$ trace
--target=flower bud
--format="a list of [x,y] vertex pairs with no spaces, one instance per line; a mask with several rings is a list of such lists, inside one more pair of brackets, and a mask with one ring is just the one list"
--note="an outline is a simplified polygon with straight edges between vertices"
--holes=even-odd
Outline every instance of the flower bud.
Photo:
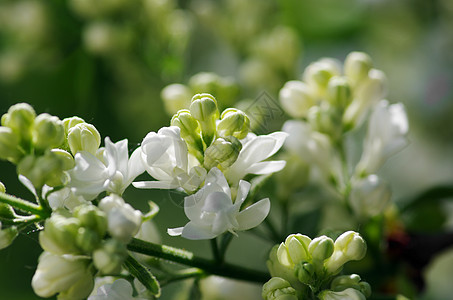
[[282,106],[286,113],[292,117],[297,118],[301,118],[306,117],[309,108],[315,104],[315,100],[310,89],[307,84],[301,81],[294,81],[287,81],[281,90],[280,89],[279,95],[279,99]]
[[334,243],[332,239],[328,237],[324,236],[321,236],[316,238],[311,241],[308,247],[308,251],[309,251],[313,259],[322,262],[333,254],[334,248]]
[[340,75],[340,67],[338,62],[332,59],[325,58],[320,60],[309,65],[305,70],[303,76],[304,80],[312,90],[317,97],[323,97],[326,91],[330,78],[337,75]]
[[330,79],[327,87],[327,91],[326,98],[329,103],[335,107],[342,109],[342,110],[346,108],[352,100],[352,95],[351,88],[346,77],[335,76]]
[[189,109],[192,116],[200,122],[202,132],[202,136],[205,143],[208,147],[211,144],[214,138],[216,127],[216,121],[219,116],[219,112],[217,107],[217,103],[215,99],[212,95],[208,94],[196,94],[192,99]]
[[162,89],[161,94],[160,94],[163,101],[164,107],[167,114],[172,115],[176,113],[177,111],[188,108],[190,104],[190,100],[192,95],[192,91],[186,86],[181,84],[171,84]]
[[360,288],[359,284],[361,280],[360,276],[356,274],[353,274],[349,275],[343,275],[335,277],[331,283],[331,289],[334,291],[341,291],[346,289],[347,288],[353,288],[359,290]]
[[[17,216],[12,206],[4,203],[0,203],[0,218],[5,219],[15,219]],[[1,191],[1,185],[0,187],[0,193]]]
[[18,235],[18,231],[16,227],[15,226],[11,226],[7,228],[2,228],[2,224],[0,221],[0,250],[5,248],[12,244],[12,243],[14,240]]
[[64,128],[66,137],[68,134],[70,129],[78,124],[82,123],[86,123],[85,122],[82,118],[75,116],[73,117],[71,117],[63,119],[62,121]]
[[94,283],[93,271],[89,259],[83,258],[77,258],[69,256],[59,256],[46,251],[41,254],[39,260],[38,267],[32,279],[32,287],[35,293],[41,297],[50,297],[60,292],[59,298],[79,300],[86,299],[93,289]]
[[99,133],[96,128],[92,125],[87,123],[80,123],[69,129],[68,134],[68,142],[70,150],[73,155],[80,151],[85,151],[89,152],[94,155],[99,148],[101,142],[101,138]]
[[80,227],[77,234],[76,239],[76,244],[78,247],[80,249],[85,253],[91,254],[99,245],[101,241],[101,238],[95,231],[85,227]]
[[366,244],[362,237],[357,233],[353,231],[347,231],[341,235],[337,238],[334,244],[334,252],[331,257],[327,260],[324,265],[328,273],[334,274],[339,271],[342,266],[347,262],[353,260],[361,260],[365,256],[367,248]]
[[217,125],[217,130],[218,136],[222,137],[233,136],[238,139],[244,139],[250,131],[250,121],[247,115],[242,111],[238,109],[234,108],[229,108],[224,110],[221,115],[221,119]]
[[14,105],[9,108],[8,113],[4,114],[1,119],[1,124],[8,127],[12,129],[15,134],[28,144],[31,138],[31,131],[32,127],[36,114],[33,108],[29,104],[25,103],[19,103]]
[[65,136],[64,131],[64,127],[60,119],[45,113],[39,115],[35,118],[32,133],[32,138],[34,146],[39,150],[43,150],[51,148],[55,148],[59,146],[63,143]]
[[23,158],[17,166],[17,172],[22,175],[29,179],[35,187],[40,188],[45,184],[52,186],[58,186],[64,184],[67,178],[63,172],[63,167],[64,161],[56,154],[51,152],[47,152],[42,156],[37,156],[29,155]]
[[0,192],[5,193],[6,191],[6,189],[3,183],[1,181],[0,184]]
[[290,284],[288,281],[279,277],[273,277],[267,282],[263,285],[262,294],[262,298],[266,300],[297,300],[296,291]]
[[355,85],[359,83],[368,76],[368,73],[372,67],[373,63],[370,57],[366,53],[360,52],[350,52],[346,58],[344,64],[344,72],[353,85]]
[[310,238],[304,235],[298,234],[291,234],[286,238],[285,242],[280,244],[278,248],[277,253],[278,261],[283,265],[292,269],[296,263],[308,261],[310,259],[310,255],[308,249],[309,244],[312,240]]
[[96,232],[100,237],[104,236],[107,230],[107,217],[105,213],[93,205],[81,205],[74,210],[74,217],[80,221],[81,226],[89,228]]
[[13,132],[11,128],[3,126],[0,126],[0,159],[8,160],[14,163],[17,163],[21,156],[18,146],[19,146],[19,139],[17,135]]
[[66,151],[61,149],[51,149],[51,151],[50,151],[62,164],[62,169],[65,170],[69,170],[75,167],[75,163],[74,159],[72,155]]
[[366,297],[359,291],[355,289],[351,288],[348,288],[344,290],[339,292],[335,292],[330,290],[325,290],[318,294],[318,298],[321,300],[342,300],[346,299],[351,300],[366,300]]
[[349,199],[352,208],[357,216],[362,217],[373,217],[383,212],[389,204],[391,197],[391,192],[389,184],[376,175],[372,174],[365,178],[352,181],[352,187]]
[[299,281],[305,284],[311,284],[314,280],[313,276],[315,272],[315,268],[313,264],[306,262],[302,263],[300,263],[296,265],[294,270]]
[[82,254],[76,242],[76,240],[80,226],[80,221],[77,219],[72,217],[68,218],[58,214],[53,214],[45,223],[45,229],[39,233],[39,237],[40,245],[44,250],[58,255],[69,254]]
[[242,145],[238,139],[232,136],[228,136],[230,137],[216,139],[204,152],[204,166],[209,170],[214,167],[220,166],[220,169],[225,169],[232,165],[236,160],[242,148]]
[[126,245],[121,242],[114,239],[110,239],[103,242],[102,246],[93,252],[93,262],[95,266],[101,273],[106,274],[119,274],[121,270],[121,267],[127,255]]
[[201,131],[200,126],[197,120],[191,115],[189,110],[184,109],[179,111],[171,118],[171,126],[176,126],[180,128],[180,135],[186,142],[189,147],[194,149],[202,154],[203,148],[203,144],[201,138]]
[[309,124],[310,124],[313,130],[329,135],[334,141],[341,137],[342,132],[341,121],[342,116],[340,111],[335,108],[331,106],[324,105],[322,106],[315,106],[310,109],[307,116]]

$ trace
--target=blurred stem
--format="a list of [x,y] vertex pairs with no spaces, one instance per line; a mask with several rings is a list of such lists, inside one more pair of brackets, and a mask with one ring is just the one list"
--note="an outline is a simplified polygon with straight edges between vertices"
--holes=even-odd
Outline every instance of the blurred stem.
[[209,274],[217,275],[230,278],[253,282],[264,283],[270,279],[269,273],[245,268],[240,266],[224,263],[220,265],[215,261],[195,256],[192,252],[164,245],[155,244],[146,242],[135,238],[128,244],[128,249],[131,251],[159,258],[173,262],[201,269],[202,270]]
[[203,271],[197,268],[189,268],[187,269],[182,270],[172,273],[171,275],[167,276],[158,277],[159,282],[161,286],[177,281],[192,278],[198,278],[204,276],[205,274]]
[[281,239],[281,238],[275,226],[268,216],[263,222],[263,223],[267,228],[269,231],[271,235],[271,239],[276,243],[280,243]]
[[221,263],[221,258],[217,242],[217,238],[214,238],[210,240],[211,248],[213,255],[213,257],[216,262]]
[[229,232],[228,232],[222,236],[222,239],[220,243],[219,255],[222,263],[225,261],[225,257],[226,251],[229,245],[232,240],[233,236],[233,234]]
[[51,213],[51,210],[46,207],[41,206],[37,205],[25,200],[16,197],[2,192],[0,192],[0,202],[3,203],[10,205],[15,208],[25,212],[34,214],[35,215],[39,216],[43,219],[50,217]]
[[282,206],[282,216],[281,233],[281,237],[282,235],[284,237],[288,235],[288,231],[289,213],[289,202],[285,199],[282,203],[281,208]]

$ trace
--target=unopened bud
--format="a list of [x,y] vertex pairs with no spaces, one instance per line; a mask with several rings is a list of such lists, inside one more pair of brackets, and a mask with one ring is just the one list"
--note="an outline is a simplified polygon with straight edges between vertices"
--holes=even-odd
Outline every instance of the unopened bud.
[[202,132],[202,136],[205,143],[208,147],[212,142],[215,135],[216,125],[216,121],[219,117],[219,112],[217,107],[217,103],[215,99],[212,95],[208,94],[196,94],[192,99],[189,109],[192,116],[200,122]]
[[51,148],[55,148],[59,146],[63,143],[65,136],[64,131],[64,127],[61,121],[58,117],[52,116],[46,113],[44,113],[39,115],[35,118],[34,123],[32,137],[33,142],[34,146],[38,149],[43,150]]
[[95,266],[101,273],[106,274],[119,274],[121,270],[121,267],[127,255],[126,245],[120,242],[115,239],[110,239],[103,242],[100,248],[99,248],[93,252],[93,262]]
[[330,79],[328,84],[326,97],[329,103],[335,107],[337,107],[343,110],[347,107],[352,100],[352,94],[350,86],[346,77],[335,76]]
[[250,131],[250,121],[247,115],[242,111],[238,109],[234,108],[229,108],[224,110],[221,115],[221,119],[217,125],[217,132],[220,137],[234,136],[235,138],[240,139],[245,138]]
[[40,244],[43,249],[57,255],[70,254],[80,254],[81,252],[77,244],[76,240],[80,226],[80,221],[76,218],[72,217],[68,218],[58,214],[54,214],[51,218],[47,219],[45,223],[45,229],[39,233],[39,238]]
[[313,276],[315,272],[315,268],[313,264],[306,262],[302,263],[300,263],[296,265],[294,270],[299,281],[305,284],[311,284],[314,279]]
[[101,241],[101,237],[94,231],[88,228],[84,227],[80,227],[77,234],[76,239],[76,245],[85,253],[91,254],[99,245]]
[[0,126],[0,159],[8,160],[14,163],[17,163],[21,156],[18,146],[19,146],[19,139],[17,135],[13,132],[11,128],[3,126]]
[[52,149],[50,152],[59,160],[61,161],[63,170],[69,170],[75,167],[75,163],[74,159],[72,155],[66,151],[61,149]]
[[41,188],[45,184],[52,186],[58,186],[64,184],[67,179],[63,171],[63,166],[64,162],[59,157],[57,154],[51,152],[47,152],[43,155],[38,157],[31,155],[24,157],[17,166],[18,173],[23,175],[29,179],[35,187]]
[[356,232],[352,231],[347,231],[341,235],[337,238],[334,244],[334,252],[330,258],[326,260],[324,265],[327,272],[333,274],[337,273],[346,262],[354,260],[361,260],[365,256],[367,248],[366,243],[362,237]]
[[319,97],[323,97],[326,91],[330,78],[337,75],[340,75],[340,68],[339,63],[332,59],[325,58],[311,64],[305,69],[303,76],[304,81],[308,84],[315,94],[315,95]]
[[161,97],[163,101],[166,112],[170,115],[174,114],[181,109],[185,109],[189,107],[192,94],[191,90],[187,86],[180,84],[170,84],[164,88],[161,92]]
[[345,290],[337,292],[329,290],[325,290],[318,294],[318,299],[323,300],[346,300],[344,299],[353,300],[366,300],[366,297],[359,291],[355,289],[351,288],[350,288],[345,289]]
[[277,251],[277,257],[279,262],[286,267],[293,268],[295,264],[309,260],[310,256],[308,249],[309,244],[312,240],[310,238],[304,235],[298,234],[291,234],[286,238],[285,242],[280,244]]
[[331,284],[331,289],[334,291],[341,291],[346,289],[347,288],[353,288],[359,290],[359,284],[361,280],[360,276],[356,274],[353,274],[349,275],[344,275],[338,276],[334,278]]
[[[12,206],[4,203],[0,203],[0,218],[5,219],[15,219],[17,216]],[[1,191],[1,189],[0,187],[0,192],[5,192],[3,191],[5,190]]]
[[308,249],[314,261],[315,260],[320,261],[322,262],[333,254],[334,248],[334,243],[332,239],[328,237],[325,236],[321,236],[316,238],[311,241],[308,247]]
[[391,192],[389,184],[376,175],[372,174],[365,178],[356,180],[352,182],[352,187],[349,199],[352,208],[357,216],[362,217],[373,217],[383,212],[389,204],[391,197]]
[[101,138],[99,133],[96,128],[92,125],[87,123],[80,123],[69,129],[68,135],[68,141],[69,147],[73,155],[80,151],[86,151],[91,153],[94,155],[99,148],[101,142]]
[[86,123],[85,122],[82,118],[75,116],[73,117],[66,118],[62,120],[66,137],[68,134],[70,129],[78,124],[82,123]]
[[176,126],[180,128],[180,133],[181,137],[185,140],[189,147],[191,147],[198,151],[203,152],[203,144],[201,138],[201,130],[200,125],[196,119],[191,115],[189,110],[185,109],[184,110],[180,110],[172,117],[171,122],[171,126]]
[[31,131],[32,127],[36,114],[33,108],[29,104],[25,103],[19,103],[10,107],[7,113],[2,116],[1,123],[4,126],[6,126],[12,129],[14,133],[18,135],[21,139],[27,143],[31,140]]
[[74,215],[80,222],[81,226],[89,228],[93,230],[101,237],[103,237],[107,230],[107,217],[105,213],[93,205],[81,205],[74,210]]
[[360,52],[351,52],[346,58],[344,64],[344,72],[350,81],[355,85],[368,76],[368,73],[372,67],[373,63],[370,57],[366,53]]
[[287,81],[279,93],[279,99],[282,107],[288,115],[295,118],[299,118],[306,117],[308,111],[315,103],[315,101],[311,91],[307,84],[301,81]]
[[228,136],[230,137],[216,139],[204,152],[204,165],[208,170],[214,167],[220,166],[221,169],[225,169],[232,165],[236,160],[242,148],[242,145],[238,139],[232,136]]
[[2,224],[0,221],[0,250],[5,248],[12,244],[12,243],[14,240],[18,235],[18,231],[16,227],[14,226],[13,226],[6,228],[2,228]]
[[263,285],[262,294],[262,298],[266,300],[297,300],[296,291],[291,285],[288,281],[279,277],[273,277],[267,282]]
[[6,191],[6,189],[3,183],[1,181],[0,184],[0,192],[5,193]]
[[333,107],[328,105],[321,106],[314,106],[309,110],[307,118],[309,123],[313,130],[329,135],[333,140],[335,140],[341,137],[342,131],[341,122],[342,122],[341,118],[342,116],[340,111]]

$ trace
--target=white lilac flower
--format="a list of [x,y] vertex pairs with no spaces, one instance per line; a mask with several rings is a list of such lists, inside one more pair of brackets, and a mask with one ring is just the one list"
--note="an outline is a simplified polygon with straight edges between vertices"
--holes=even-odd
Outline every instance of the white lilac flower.
[[282,146],[288,134],[283,132],[275,132],[268,135],[257,136],[253,134],[249,133],[247,137],[240,141],[243,145],[241,150],[235,162],[228,168],[224,171],[225,176],[232,185],[236,186],[243,177],[248,174],[255,174],[260,175],[273,173],[279,171],[284,168],[286,162],[282,160],[274,161],[263,161],[276,153]]
[[175,126],[161,128],[157,133],[153,132],[148,133],[144,139],[141,146],[141,156],[145,169],[157,181],[152,181],[134,182],[133,184],[136,188],[161,189],[169,189],[182,188],[188,192],[194,192],[203,182],[206,175],[206,170],[200,166],[196,158],[189,154],[186,143],[180,136],[180,128]]
[[373,174],[385,163],[387,159],[401,150],[408,144],[407,135],[409,127],[405,109],[402,103],[390,105],[387,100],[381,100],[376,106],[370,117],[367,134],[364,144],[364,148],[362,156],[358,164],[357,169],[358,173]]
[[46,251],[41,254],[39,260],[38,267],[32,279],[32,287],[36,294],[42,297],[50,297],[59,293],[58,299],[85,299],[90,293],[94,285],[93,271],[90,265],[90,259],[71,256],[59,256]]
[[270,202],[268,198],[263,199],[240,211],[241,206],[246,198],[250,188],[250,183],[240,180],[236,200],[232,200],[230,188],[222,172],[218,168],[214,168],[207,174],[205,185],[195,194],[185,197],[184,206],[185,214],[191,220],[183,227],[168,229],[168,233],[173,236],[180,235],[185,238],[194,240],[207,239],[211,239],[216,237],[227,231],[235,234],[236,231],[241,231],[250,229],[259,225],[265,219],[269,212],[270,208]]
[[133,297],[133,289],[131,284],[127,280],[123,279],[117,279],[111,284],[107,284],[103,285],[97,289],[97,294],[89,297],[88,300],[146,300],[143,298]]
[[121,195],[137,176],[144,172],[144,167],[142,166],[139,149],[135,150],[129,159],[127,142],[127,138],[114,144],[108,137],[105,140],[105,149],[103,149],[102,157],[98,157],[86,151],[81,151],[75,154],[75,168],[69,171],[71,178],[71,186],[77,195],[81,195],[89,200],[93,199],[99,194],[104,191]]

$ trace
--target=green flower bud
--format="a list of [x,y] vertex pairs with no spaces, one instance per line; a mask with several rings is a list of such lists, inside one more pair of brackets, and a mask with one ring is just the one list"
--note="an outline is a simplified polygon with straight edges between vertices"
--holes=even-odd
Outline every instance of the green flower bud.
[[89,228],[95,232],[98,236],[102,237],[106,234],[107,230],[107,214],[93,205],[83,205],[77,207],[74,211],[74,217],[80,221],[81,226]]
[[327,87],[327,91],[326,98],[329,103],[335,107],[342,109],[342,110],[346,108],[352,100],[352,95],[351,88],[346,77],[335,76],[330,79]]
[[205,143],[208,147],[212,142],[215,135],[216,125],[216,121],[219,117],[219,112],[217,107],[217,103],[215,99],[212,95],[208,94],[196,94],[192,99],[189,109],[192,116],[200,122],[202,132],[202,136]]
[[299,281],[305,284],[309,284],[310,285],[314,280],[315,268],[313,264],[306,262],[302,263],[302,262],[298,264],[296,264],[294,270],[296,275]]
[[179,110],[189,108],[192,92],[187,86],[180,84],[171,84],[162,89],[161,94],[160,94],[163,101],[164,107],[166,111],[170,116],[178,112]]
[[334,274],[338,272],[345,263],[352,260],[361,260],[365,256],[367,248],[366,244],[362,237],[357,233],[353,231],[347,231],[341,235],[337,238],[334,244],[334,252],[330,258],[325,261],[324,266],[328,273]]
[[88,253],[89,254],[96,249],[100,245],[101,239],[101,238],[95,231],[85,227],[81,227],[78,229],[78,233],[76,237],[76,244],[84,253]]
[[15,134],[19,136],[22,141],[25,141],[25,144],[28,144],[31,139],[31,131],[32,127],[36,114],[33,108],[29,104],[25,103],[19,103],[14,105],[9,108],[8,113],[3,115],[1,121],[2,125],[11,128]]
[[183,109],[185,110],[180,110],[172,117],[171,122],[171,126],[176,126],[180,128],[180,133],[181,137],[185,140],[188,146],[201,154],[203,150],[203,143],[201,139],[201,131],[200,126],[197,120],[191,115],[189,110]]
[[290,284],[288,281],[279,277],[273,277],[267,282],[263,285],[262,294],[263,299],[268,300],[297,300],[296,291]]
[[82,123],[86,123],[85,122],[82,118],[75,116],[73,117],[71,117],[63,119],[62,121],[64,128],[66,137],[68,134],[70,129],[78,124]]
[[0,217],[4,219],[15,219],[17,216],[12,206],[4,203],[0,203]]
[[320,60],[309,65],[305,70],[303,76],[304,81],[308,84],[316,96],[323,97],[325,94],[330,78],[337,75],[340,75],[340,68],[339,63],[332,59],[325,58]]
[[0,126],[0,159],[8,160],[14,163],[17,163],[21,156],[21,153],[18,148],[19,144],[19,139],[17,135],[13,131],[10,127]]
[[0,221],[0,250],[5,248],[12,244],[12,243],[14,240],[18,235],[18,231],[16,227],[14,226],[2,229],[2,224]]
[[308,110],[315,104],[315,100],[312,94],[311,90],[307,84],[301,81],[294,80],[286,82],[282,89],[280,90],[279,95],[279,99],[282,107],[288,115],[295,118],[299,118],[306,117]]
[[290,268],[293,268],[295,264],[296,264],[310,260],[310,255],[308,249],[309,244],[312,240],[310,238],[304,235],[298,234],[291,234],[286,238],[285,242],[280,244],[278,248],[277,253],[278,261],[283,265]]
[[66,151],[61,149],[51,149],[50,151],[57,159],[61,161],[63,170],[69,170],[75,167],[75,163],[74,159],[72,155]]
[[39,115],[35,118],[32,133],[32,137],[33,143],[38,150],[43,150],[51,148],[55,148],[59,146],[63,143],[65,136],[64,131],[64,127],[61,120],[54,116],[45,113]]
[[46,220],[44,230],[40,232],[39,237],[40,244],[43,249],[57,255],[70,254],[81,254],[81,250],[78,246],[77,239],[79,233],[79,229],[81,225],[79,219],[72,217],[68,218],[58,214],[53,214],[50,218]]
[[0,184],[0,192],[5,193],[6,191],[6,189],[3,183],[1,181]]
[[335,277],[331,283],[331,289],[334,291],[341,291],[346,289],[347,288],[353,288],[359,290],[360,290],[360,288],[359,284],[361,280],[360,276],[356,274],[352,274],[350,275],[343,275]]
[[101,273],[106,274],[119,274],[121,270],[121,267],[127,255],[126,245],[120,242],[115,239],[110,239],[103,242],[102,246],[93,252],[93,262],[95,266]]
[[333,107],[326,105],[321,106],[314,106],[309,110],[308,115],[308,121],[312,128],[315,130],[328,135],[334,140],[336,140],[341,137],[342,131],[341,123],[342,121],[342,117],[341,112]]
[[355,289],[351,288],[349,288],[342,291],[337,292],[329,290],[325,290],[318,294],[318,298],[321,300],[342,300],[346,299],[351,300],[366,300],[365,296],[359,291]]
[[47,152],[42,156],[37,156],[29,155],[23,158],[17,166],[17,172],[22,175],[23,175],[29,179],[35,187],[40,188],[45,184],[52,186],[56,186],[63,185],[67,179],[67,175],[63,171],[64,160],[60,158],[59,155],[52,152]]
[[334,248],[334,243],[332,239],[328,237],[324,236],[321,236],[316,238],[311,241],[308,247],[308,249],[313,259],[322,262],[333,254]]
[[216,139],[204,152],[204,165],[208,170],[214,167],[220,167],[221,169],[225,169],[232,165],[236,160],[242,148],[242,145],[238,139],[232,136],[228,136],[230,137]]
[[355,85],[368,76],[368,73],[372,67],[373,63],[370,57],[366,53],[360,52],[351,52],[346,58],[344,64],[344,72],[350,81]]
[[217,130],[218,136],[222,137],[233,136],[238,139],[244,139],[251,130],[250,125],[250,121],[247,115],[242,111],[238,109],[234,108],[228,108],[222,112],[220,121],[217,125]]
[[101,138],[99,133],[96,128],[92,125],[87,123],[80,123],[69,129],[68,134],[68,142],[70,150],[73,155],[80,151],[85,151],[95,154],[99,147],[101,142]]
[[359,291],[367,298],[371,296],[372,290],[370,284],[366,282],[360,282],[359,285]]

